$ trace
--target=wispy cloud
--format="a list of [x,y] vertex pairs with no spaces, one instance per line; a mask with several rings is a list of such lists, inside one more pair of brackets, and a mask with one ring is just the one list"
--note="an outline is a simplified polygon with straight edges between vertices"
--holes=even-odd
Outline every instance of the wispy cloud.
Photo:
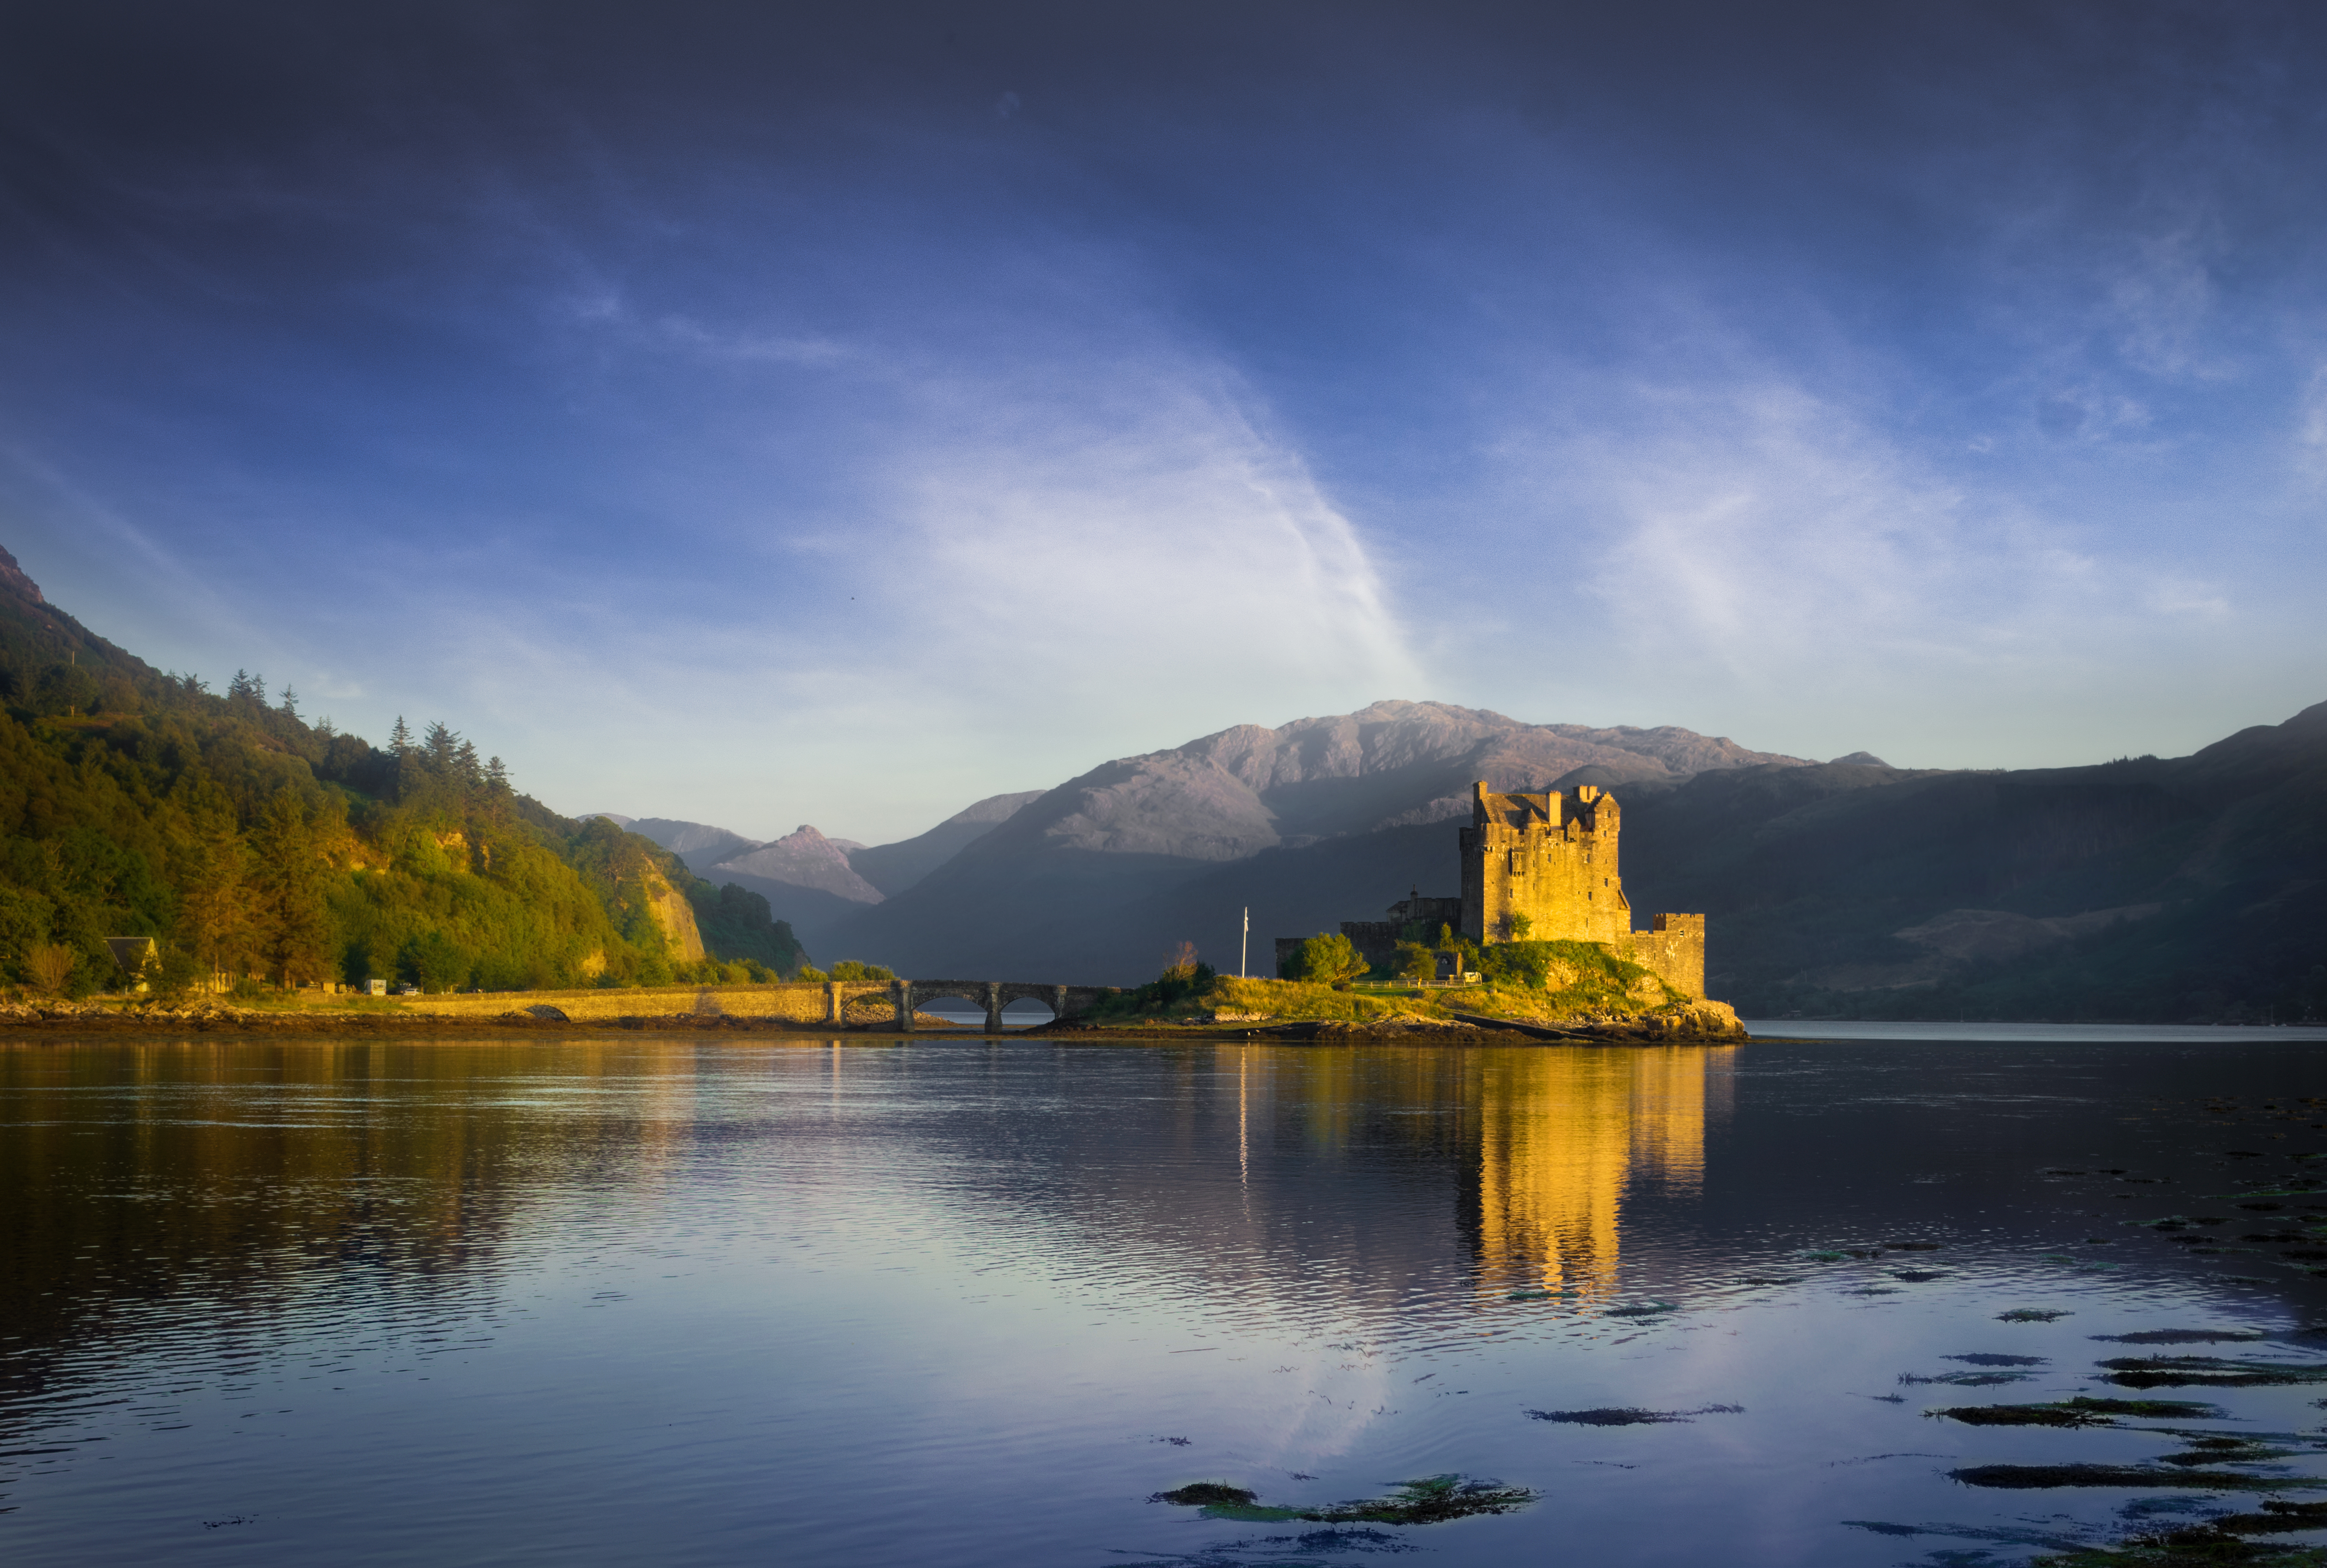
[[2173,678],[2232,611],[2235,586],[2173,554],[2135,552],[2013,491],[1981,487],[1960,465],[1911,447],[1855,412],[1774,374],[1669,386],[1580,379],[1564,406],[1497,450],[1552,497],[1540,601],[1556,606],[1555,646],[1574,656],[1574,680],[1555,672],[1537,681],[1537,691],[1581,693],[1630,722],[1708,722],[1752,731],[1757,744],[1810,751],[1897,744],[1902,734],[1978,736],[1983,714],[2018,714],[2038,691],[2054,705],[2124,687],[2135,664]]
[[1413,686],[1419,673],[1382,582],[1354,526],[1320,490],[1298,453],[1265,429],[1226,377],[1184,363],[1142,360],[1034,378],[994,406],[991,387],[955,383],[931,397],[947,436],[903,457],[892,501],[907,546],[877,578],[885,607],[961,649],[967,662],[939,661],[944,679],[1107,705],[1127,695],[1170,710],[1195,693],[1247,692],[1255,702],[1301,705]]
[[[650,580],[626,595],[575,574],[517,603],[466,586],[501,579],[484,565],[433,581],[428,684],[507,734],[512,763],[556,757],[567,807],[696,812],[745,832],[773,834],[807,818],[833,832],[890,836],[930,810],[931,769],[947,778],[942,797],[1054,782],[1109,757],[1169,744],[1239,719],[1341,710],[1427,684],[1364,539],[1229,372],[1196,356],[1155,347],[1115,362],[1026,365],[917,378],[878,435],[849,431],[847,470],[861,481],[840,527],[770,509],[752,548],[759,559],[799,563],[755,572],[759,594],[706,586],[704,612],[676,639]],[[590,718],[626,740],[577,757],[557,693],[587,690]],[[731,496],[672,548],[700,560],[714,532],[749,537],[748,504]],[[701,766],[705,735],[716,735],[717,767]]]

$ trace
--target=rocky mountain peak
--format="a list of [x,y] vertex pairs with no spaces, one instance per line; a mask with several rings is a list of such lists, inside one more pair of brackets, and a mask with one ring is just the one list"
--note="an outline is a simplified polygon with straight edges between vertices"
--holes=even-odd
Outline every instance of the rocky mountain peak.
[[34,605],[45,605],[46,602],[38,585],[23,572],[13,554],[0,547],[0,589]]

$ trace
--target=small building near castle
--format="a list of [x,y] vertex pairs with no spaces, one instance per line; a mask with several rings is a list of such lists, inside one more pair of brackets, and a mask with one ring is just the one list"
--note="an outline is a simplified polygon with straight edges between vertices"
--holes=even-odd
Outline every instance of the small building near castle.
[[[1615,797],[1590,784],[1537,794],[1492,792],[1481,781],[1473,784],[1472,821],[1458,832],[1462,881],[1459,899],[1413,897],[1388,907],[1388,920],[1345,922],[1340,928],[1361,954],[1378,966],[1391,965],[1399,940],[1435,939],[1442,924],[1482,945],[1517,940],[1578,940],[1604,944],[1615,956],[1640,965],[1694,998],[1705,996],[1705,915],[1657,913],[1646,930],[1635,930],[1620,870],[1621,813]],[[1277,938],[1280,965],[1303,938]]]

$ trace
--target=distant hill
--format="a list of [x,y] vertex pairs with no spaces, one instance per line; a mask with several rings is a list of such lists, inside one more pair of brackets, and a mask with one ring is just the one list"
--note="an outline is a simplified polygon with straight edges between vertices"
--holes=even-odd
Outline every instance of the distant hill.
[[768,845],[711,825],[657,817],[631,819],[601,813],[679,855],[698,875],[751,889],[781,910],[804,944],[825,950],[827,938],[860,908],[903,891],[1042,793],[1030,791],[981,799],[921,835],[876,847],[829,837],[805,825],[782,839]]
[[79,992],[119,979],[107,938],[153,938],[176,973],[303,984],[386,978],[436,990],[707,978],[736,964],[790,973],[807,958],[791,933],[750,890],[706,883],[667,851],[607,820],[567,820],[514,790],[500,764],[439,723],[415,737],[402,726],[385,748],[304,720],[289,690],[270,700],[262,677],[239,673],[224,695],[155,669],[51,606],[5,551],[0,556],[0,981]]
[[977,802],[920,835],[895,843],[851,850],[847,857],[852,869],[885,897],[894,897],[921,881],[944,863],[1043,795],[1042,790],[992,796]]
[[1107,763],[1035,798],[911,886],[832,928],[827,942],[911,973],[1127,982],[1149,976],[1182,939],[1226,969],[1237,965],[1241,912],[1252,911],[1251,968],[1265,973],[1272,938],[1376,917],[1410,890],[1451,894],[1458,878],[1454,834],[1472,778],[1508,791],[1593,783],[1615,789],[1625,807],[1625,879],[1636,911],[1700,910],[1710,916],[1708,989],[1752,1014],[2230,1021],[2327,1016],[2327,704],[2182,757],[2014,772],[1894,769],[1865,751],[1817,765],[1681,732],[1537,726],[1438,704],[1378,704],[1360,714],[1266,730],[1241,726],[1171,751]]
[[827,893],[849,903],[879,903],[882,892],[855,872],[846,850],[811,826],[803,825],[789,835],[716,864],[715,870]]
[[1501,789],[1536,789],[1585,767],[1609,784],[1677,783],[1706,770],[1808,765],[1685,730],[1539,725],[1443,703],[1382,702],[1352,714],[1303,720],[1275,729],[1241,725],[1171,750],[1109,762],[1015,807],[1005,819],[900,893],[855,912],[827,933],[827,944],[917,973],[1067,977],[1117,984],[1149,978],[1179,940],[1194,939],[1211,961],[1233,968],[1239,910],[1253,905],[1257,952],[1273,935],[1312,932],[1343,919],[1372,918],[1418,879],[1428,891],[1452,889],[1453,819],[1466,812],[1471,781],[1484,778]]
[[724,861],[760,847],[760,842],[710,825],[655,817],[633,819],[601,814],[680,856],[696,874],[708,874],[711,868]]

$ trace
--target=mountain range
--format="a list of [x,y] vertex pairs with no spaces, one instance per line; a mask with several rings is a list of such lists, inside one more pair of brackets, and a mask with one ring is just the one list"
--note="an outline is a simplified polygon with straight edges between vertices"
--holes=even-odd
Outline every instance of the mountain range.
[[1818,763],[1679,729],[1537,724],[1444,703],[1398,701],[1270,728],[1243,724],[1169,749],[1104,762],[1051,789],[982,798],[916,837],[877,846],[829,838],[807,825],[771,843],[677,818],[565,819],[512,789],[501,768],[440,724],[379,747],[300,717],[292,696],[240,674],[224,695],[155,669],[59,611],[0,550],[0,981],[23,982],[56,962],[69,989],[110,974],[108,938],[153,937],[220,975],[352,982],[386,972],[435,987],[706,977],[740,964],[790,972],[806,957],[869,959],[921,976],[1131,984],[1152,976],[1184,940],[1221,969],[1266,970],[1271,938],[1378,917],[1406,892],[1457,890],[1455,833],[1474,779],[1503,791],[1598,784],[1621,798],[1631,907],[1708,916],[1707,989],[1750,1014],[2280,1021],[2327,1013],[2327,703],[2177,758],[2142,757],[2048,770],[1899,770],[1864,751]]
[[2240,1019],[2327,1011],[2327,705],[2232,736],[2190,757],[2017,771],[1896,769],[1863,751],[1820,764],[1677,729],[1537,724],[1439,702],[1392,702],[1279,727],[1238,726],[1170,750],[1108,761],[1050,790],[992,797],[904,843],[862,848],[802,828],[768,845],[697,825],[648,818],[631,825],[705,874],[764,893],[819,957],[860,957],[918,975],[1129,983],[1149,977],[1182,939],[1223,969],[1238,966],[1244,911],[1252,915],[1247,968],[1264,973],[1272,938],[1373,918],[1411,890],[1449,895],[1458,885],[1454,836],[1474,779],[1503,791],[1599,784],[1625,805],[1626,880],[1634,909],[1708,914],[1708,989],[1754,1014]]

